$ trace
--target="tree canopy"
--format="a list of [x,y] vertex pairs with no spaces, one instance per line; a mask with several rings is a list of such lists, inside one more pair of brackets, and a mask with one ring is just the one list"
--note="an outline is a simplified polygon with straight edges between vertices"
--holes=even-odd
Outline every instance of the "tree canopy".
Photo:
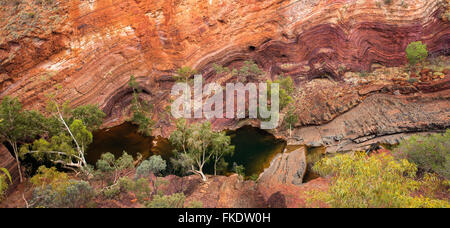
[[410,64],[414,66],[415,65],[423,61],[427,58],[428,54],[427,45],[422,43],[421,41],[416,41],[418,42],[413,42],[408,45],[406,49],[406,56]]
[[174,148],[175,157],[171,160],[175,168],[184,172],[197,174],[202,177],[203,181],[207,181],[207,177],[203,172],[204,167],[213,157],[215,166],[225,154],[229,154],[234,151],[234,147],[230,145],[230,137],[225,135],[224,133],[218,133],[213,131],[209,122],[205,122],[196,124],[189,125],[185,119],[179,119],[176,124],[177,129],[172,133],[169,139]]

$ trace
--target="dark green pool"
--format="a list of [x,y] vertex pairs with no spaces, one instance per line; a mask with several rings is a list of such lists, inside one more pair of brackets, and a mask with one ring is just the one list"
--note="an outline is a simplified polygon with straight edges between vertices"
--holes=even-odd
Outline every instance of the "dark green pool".
[[[118,158],[125,151],[136,159],[138,154],[142,154],[144,159],[154,155],[161,155],[165,160],[169,160],[172,155],[172,148],[168,140],[160,137],[156,138],[143,136],[137,132],[137,126],[127,122],[123,124],[115,127],[94,132],[94,141],[89,147],[86,158],[89,164],[95,164],[102,154],[108,152],[113,153]],[[240,165],[244,165],[246,169],[246,176],[251,176],[255,174],[259,174],[267,168],[274,157],[283,151],[286,145],[285,141],[277,139],[269,133],[263,130],[249,126],[245,126],[237,130],[226,132],[231,138],[232,144],[236,146],[234,156],[225,158],[229,164],[231,169],[233,163]],[[205,173],[212,173],[212,167],[205,167]]]
[[109,152],[115,155],[117,158],[121,156],[124,150],[125,151],[136,159],[140,153],[144,159],[154,155],[160,155],[166,159],[170,158],[172,149],[167,139],[143,136],[137,132],[138,127],[130,123],[127,122],[113,128],[103,129],[93,133],[94,138],[93,143],[89,146],[86,159],[89,164],[95,164],[102,154]]
[[229,131],[228,134],[231,138],[232,145],[235,145],[235,151],[234,156],[226,158],[226,160],[229,164],[233,164],[235,162],[239,165],[244,165],[246,174],[246,176],[258,175],[264,171],[270,164],[270,163],[277,154],[282,153],[286,145],[285,141],[276,138],[271,134],[261,129],[249,126],[245,126],[234,131]]

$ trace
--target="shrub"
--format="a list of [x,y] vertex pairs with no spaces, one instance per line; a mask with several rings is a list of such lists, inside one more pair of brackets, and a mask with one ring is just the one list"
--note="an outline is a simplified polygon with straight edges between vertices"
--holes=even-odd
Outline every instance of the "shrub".
[[407,160],[416,164],[421,169],[428,171],[432,171],[437,173],[445,178],[450,179],[450,129],[443,134],[433,134],[429,136],[411,136],[410,138],[403,141],[400,144],[394,151],[395,156],[399,158],[403,158]]
[[259,175],[258,174],[254,174],[250,176],[249,179],[253,181],[257,182],[259,178]]
[[12,183],[12,179],[11,176],[6,168],[0,168],[0,203],[5,195],[8,188],[8,179],[10,183]]
[[31,204],[32,207],[45,208],[79,208],[84,206],[88,204],[92,199],[96,195],[93,189],[88,183],[84,181],[70,180],[64,188],[54,189],[50,185],[45,187],[39,187],[34,189]]
[[108,152],[109,153],[102,154],[101,159],[97,161],[96,165],[98,170],[98,175],[103,176],[101,177],[107,176],[111,178],[109,181],[113,184],[115,184],[119,178],[120,172],[127,169],[134,167],[134,163],[133,165],[134,160],[132,156],[128,154],[124,151],[122,156],[116,160],[114,155]]
[[217,74],[228,73],[230,73],[231,70],[227,67],[223,67],[223,66],[215,64],[213,64],[213,67]]
[[141,179],[136,180],[132,189],[136,196],[139,201],[142,202],[150,198],[152,193],[152,189],[150,187],[149,182],[148,180],[144,178],[139,178]]
[[6,194],[6,190],[8,189],[8,184],[6,180],[6,176],[2,175],[0,175],[0,203],[3,199],[5,194]]
[[237,165],[237,163],[234,163],[233,166],[233,171],[241,177],[245,177],[245,167],[242,165]]
[[151,197],[152,191],[150,187],[148,179],[142,178],[135,180],[133,180],[128,177],[123,177],[118,180],[117,185],[110,186],[103,189],[102,192],[104,197],[109,199],[113,199],[118,197],[121,193],[125,193],[130,192],[134,193],[139,202],[142,202]]
[[418,42],[413,42],[408,45],[406,49],[406,56],[410,64],[414,66],[418,63],[423,62],[428,55],[427,46],[420,41],[416,41]]
[[174,194],[169,196],[161,195],[155,195],[152,201],[147,204],[146,207],[149,208],[184,208],[185,196],[183,193],[176,193]]
[[54,190],[57,191],[61,191],[66,188],[69,183],[69,178],[66,173],[61,172],[57,171],[55,167],[47,168],[44,166],[40,166],[37,171],[37,174],[30,179],[30,181],[33,185],[34,187],[43,189],[47,187],[49,187]]
[[200,201],[191,201],[190,203],[189,201],[187,208],[203,208],[203,203]]
[[103,122],[104,117],[106,116],[104,112],[97,107],[99,106],[93,105],[83,105],[85,106],[80,106],[72,110],[71,109],[72,115],[72,119],[78,119],[83,121],[84,125],[88,126],[88,130],[91,131],[95,130],[99,128]]
[[156,175],[160,174],[161,172],[165,170],[167,166],[166,161],[162,159],[163,158],[159,155],[153,155],[155,156],[151,156],[148,160],[143,161],[139,166],[136,171],[136,178],[143,177],[147,177],[152,173]]
[[323,176],[331,175],[331,186],[328,192],[324,192],[317,194],[313,200],[324,202],[332,207],[345,208],[343,207],[356,208],[373,208],[392,207],[397,208],[404,207],[408,208],[415,207],[450,207],[448,202],[430,199],[422,196],[413,198],[412,193],[420,188],[420,182],[414,180],[417,169],[415,165],[405,160],[396,161],[392,155],[384,154],[377,154],[372,156],[368,156],[363,152],[357,152],[353,154],[341,154],[331,158],[325,158],[318,162],[312,169]]
[[89,203],[95,195],[95,193],[93,189],[89,184],[88,182],[82,181],[76,181],[72,180],[68,186],[66,188],[64,194],[61,198],[62,207],[77,208],[81,207]]
[[[294,83],[291,77],[290,76],[286,76],[280,75],[277,80],[274,81],[274,83],[279,83],[280,87],[279,88],[279,104],[280,110],[282,110],[286,107],[292,102],[294,101],[293,97],[292,96],[294,92]],[[267,86],[268,92],[268,96],[270,99],[271,95],[271,83],[269,80]]]
[[288,130],[289,129],[290,136],[291,136],[292,126],[293,126],[297,123],[299,119],[297,114],[295,112],[295,106],[291,106],[288,110],[288,111],[285,116],[284,120],[285,126]]
[[255,75],[259,75],[263,74],[263,72],[259,67],[254,61],[245,61],[243,66],[239,69],[239,74],[243,76]]
[[112,186],[110,186],[103,189],[101,192],[106,199],[114,199],[119,196],[122,191],[121,192],[121,188],[116,185]]
[[133,96],[131,108],[132,114],[130,121],[134,124],[138,126],[138,133],[143,134],[147,136],[150,136],[152,132],[152,128],[155,123],[152,119],[152,114],[153,104],[149,103],[144,100],[140,99],[139,95],[143,90],[139,87],[139,83],[135,80],[137,79],[132,75],[128,83],[129,87],[133,90]]
[[84,181],[72,180],[64,173],[57,171],[55,167],[47,168],[44,166],[39,167],[37,174],[29,180],[33,185],[35,187],[30,205],[33,207],[58,208],[76,208],[84,206],[91,201],[95,194],[93,189],[88,183]]

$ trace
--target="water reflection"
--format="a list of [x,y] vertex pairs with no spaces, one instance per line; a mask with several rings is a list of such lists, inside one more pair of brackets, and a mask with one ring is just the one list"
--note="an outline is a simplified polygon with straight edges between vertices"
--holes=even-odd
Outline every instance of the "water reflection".
[[137,132],[137,126],[127,122],[118,126],[111,128],[99,130],[93,133],[94,137],[93,143],[88,148],[86,159],[88,163],[94,165],[104,152],[105,153],[110,152],[116,156],[116,158],[120,157],[124,151],[131,155],[137,160],[139,153],[145,159],[153,155],[160,155],[167,160],[170,158],[172,149],[168,140],[160,137],[157,138],[144,136]]

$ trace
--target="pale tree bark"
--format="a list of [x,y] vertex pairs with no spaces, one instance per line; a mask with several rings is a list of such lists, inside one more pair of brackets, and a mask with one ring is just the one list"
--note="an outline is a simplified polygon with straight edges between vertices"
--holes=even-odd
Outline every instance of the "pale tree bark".
[[73,141],[75,142],[77,150],[79,154],[79,158],[81,163],[80,169],[83,170],[86,166],[87,168],[87,163],[85,159],[84,152],[80,146],[77,140],[74,136],[72,132],[64,119],[59,107],[55,101],[57,112],[57,117],[60,121],[63,124],[70,135]]
[[21,166],[19,158],[19,153],[18,149],[17,142],[13,142],[12,140],[8,140],[9,144],[12,146],[15,157],[15,159],[16,161],[19,174],[20,182],[21,184],[23,181],[23,177],[22,173]]

